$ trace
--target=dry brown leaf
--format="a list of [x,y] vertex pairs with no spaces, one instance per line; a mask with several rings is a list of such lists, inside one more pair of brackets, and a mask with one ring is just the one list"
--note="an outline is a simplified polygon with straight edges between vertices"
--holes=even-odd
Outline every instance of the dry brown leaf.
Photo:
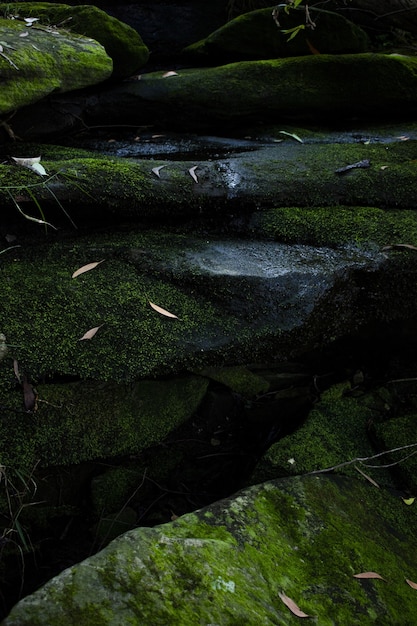
[[152,172],[159,178],[160,178],[160,170],[165,167],[166,167],[166,165],[163,165],[159,166],[152,168]]
[[408,579],[405,579],[408,585],[412,588],[416,590],[417,590],[417,583],[414,582]]
[[75,278],[80,275],[93,269],[103,262],[105,260],[104,259],[97,262],[93,262],[85,265],[81,267],[72,274],[72,278]]
[[298,617],[306,618],[307,617],[311,617],[311,616],[303,612],[297,605],[294,601],[285,594],[280,592],[279,597],[282,601],[289,609],[292,613]]
[[80,341],[85,340],[89,340],[93,338],[97,332],[103,325],[104,324],[100,325],[100,326],[92,328],[85,333],[79,340]]
[[18,362],[15,358],[13,361],[13,369],[16,377],[19,383],[22,384],[21,378],[18,365]]
[[23,390],[24,404],[26,411],[32,412],[37,409],[37,396],[31,384],[27,381],[26,376],[23,376],[22,384]]
[[175,76],[176,76],[180,75],[176,72],[174,71],[167,71],[161,76],[164,78]]
[[364,572],[356,574],[352,576],[359,579],[376,579],[385,580],[382,576],[375,572],[369,571],[368,572]]
[[194,166],[188,170],[190,175],[197,184],[199,182],[197,177],[195,173],[195,172],[198,167],[199,166]]
[[417,250],[417,247],[412,245],[413,244],[393,244],[382,247],[382,250],[396,249],[400,249],[404,248],[406,249]]
[[150,306],[156,311],[162,315],[172,318],[179,319],[175,314],[171,313],[163,308],[149,301]]

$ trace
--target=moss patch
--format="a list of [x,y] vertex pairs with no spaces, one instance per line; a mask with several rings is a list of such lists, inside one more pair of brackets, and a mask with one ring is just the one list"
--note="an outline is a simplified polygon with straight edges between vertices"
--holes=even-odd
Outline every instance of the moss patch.
[[346,244],[352,244],[368,246],[376,245],[380,246],[406,242],[417,246],[417,218],[415,210],[407,210],[390,212],[374,207],[356,207],[336,206],[334,207],[324,207],[306,208],[294,207],[271,209],[254,214],[251,224],[254,233],[289,243],[299,243],[323,246],[334,246]]

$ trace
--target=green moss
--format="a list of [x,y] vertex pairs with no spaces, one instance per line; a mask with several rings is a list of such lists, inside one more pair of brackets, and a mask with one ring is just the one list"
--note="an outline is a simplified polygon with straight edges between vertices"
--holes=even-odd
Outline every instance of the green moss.
[[[377,411],[367,406],[363,399],[359,400],[344,393],[349,391],[349,384],[340,384],[330,389],[323,394],[319,403],[313,408],[304,424],[294,433],[285,437],[273,445],[266,453],[256,468],[251,480],[254,483],[281,476],[302,474],[334,467],[340,464],[376,454],[367,438],[367,425],[369,420],[375,418]],[[361,468],[379,484],[391,484],[389,473],[385,470]],[[356,476],[359,474],[352,463],[338,468],[338,473]],[[362,464],[357,463],[360,469]]]
[[113,59],[113,76],[120,78],[129,76],[146,63],[150,54],[138,33],[132,28],[96,7],[87,5],[77,6],[70,6],[63,4],[36,2],[25,2],[22,7],[22,3],[14,3],[0,4],[0,14],[8,15],[18,15],[22,17],[29,17],[33,16],[39,18],[39,23],[44,25],[64,28],[97,41],[104,47],[107,53]]
[[225,385],[234,391],[248,398],[253,397],[260,393],[264,393],[268,390],[269,386],[268,382],[261,377],[255,374],[245,367],[241,366],[227,367],[220,368],[210,367],[204,368],[199,372],[200,374]]
[[324,246],[336,246],[344,244],[371,245],[383,245],[408,242],[413,245],[417,245],[417,225],[416,214],[414,210],[407,210],[391,212],[373,207],[336,207],[316,207],[312,208],[286,207],[271,209],[255,214],[251,224],[255,233],[272,238],[278,241]]
[[[412,444],[416,444],[417,438],[417,415],[413,413],[401,417],[393,418],[376,425],[376,433],[387,451]],[[415,450],[412,448],[408,448],[392,454],[386,457],[385,463],[394,463],[394,470],[401,482],[403,488],[409,490],[410,493],[417,496],[417,463],[416,456],[412,454]]]

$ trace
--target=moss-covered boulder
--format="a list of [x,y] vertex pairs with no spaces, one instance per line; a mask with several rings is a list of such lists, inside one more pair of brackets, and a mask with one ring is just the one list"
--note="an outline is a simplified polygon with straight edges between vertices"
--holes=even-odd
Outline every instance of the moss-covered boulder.
[[380,418],[380,409],[366,402],[367,396],[355,397],[349,383],[341,383],[327,390],[309,414],[303,425],[294,432],[284,437],[271,446],[259,462],[251,479],[252,484],[265,480],[292,475],[298,475],[336,467],[339,472],[358,476],[357,466],[378,482],[378,484],[390,485],[392,480],[388,472],[377,468],[378,464],[384,464],[384,460],[375,459],[369,462],[374,468],[363,467],[358,459],[371,457],[377,453],[369,437],[368,427],[372,420]]
[[[141,233],[119,233],[71,238],[47,244],[22,245],[3,257],[1,282],[2,304],[0,324],[13,348],[0,365],[2,379],[9,388],[11,360],[16,358],[22,371],[35,383],[59,375],[106,381],[122,382],[214,364],[238,364],[279,355],[284,358],[345,334],[353,327],[378,318],[391,319],[415,315],[416,268],[412,255],[400,254],[390,260],[381,252],[349,248],[336,249],[299,246],[290,247],[273,242],[215,239],[211,241],[155,231]],[[89,262],[105,259],[93,270],[72,279],[73,271]],[[154,304],[179,318],[173,318],[155,309]],[[99,328],[94,336],[81,340],[88,331]],[[17,393],[16,409],[23,398]]]
[[106,79],[112,74],[112,61],[100,44],[93,40],[80,35],[45,27],[29,26],[23,21],[0,18],[0,32],[2,52],[0,59],[0,114],[5,114],[37,101],[55,91],[66,92],[93,85]]
[[[66,570],[32,595],[22,600],[3,622],[4,626],[45,626],[98,623],[103,626],[136,623],[168,624],[184,626],[200,623],[229,625],[236,624],[298,624],[298,620],[281,600],[289,597],[306,613],[323,625],[344,624],[363,626],[400,624],[410,626],[414,624],[417,607],[417,594],[405,580],[415,581],[417,576],[414,556],[417,549],[413,528],[416,520],[415,510],[363,481],[338,477],[300,477],[266,483],[243,491],[235,496],[161,526],[135,529],[114,541],[100,553]],[[357,573],[376,571],[384,580],[354,578]]]
[[[27,18],[39,18],[35,25],[42,25],[45,29],[56,30],[61,28],[95,40],[102,45],[113,62],[112,77],[117,78],[123,78],[132,74],[146,63],[150,54],[138,33],[131,27],[112,17],[102,10],[90,5],[70,6],[65,4],[41,2],[26,2],[24,3],[10,3],[0,4],[0,14],[20,20]],[[73,65],[75,70],[80,69],[77,60]]]
[[[219,64],[237,61],[320,54],[341,54],[366,52],[368,45],[368,37],[362,29],[338,14],[313,8],[310,9],[310,16],[316,27],[305,27],[305,9],[285,11],[282,8],[278,15],[278,25],[273,18],[273,7],[250,12],[235,18],[204,39],[186,48],[183,53],[191,60],[211,64]],[[299,26],[299,32],[290,39],[290,35]]]
[[119,122],[122,110],[124,123],[168,125],[170,129],[177,128],[193,130],[210,129],[218,134],[224,126],[231,127],[249,122],[265,122],[282,123],[284,119],[324,120],[328,123],[360,117],[373,121],[384,116],[389,118],[394,110],[403,116],[415,114],[417,103],[417,57],[363,53],[348,55],[321,55],[257,61],[244,61],[217,67],[179,70],[176,75],[164,76],[165,72],[154,72],[142,75],[141,80],[126,82],[102,93],[88,103],[88,116],[97,123]]

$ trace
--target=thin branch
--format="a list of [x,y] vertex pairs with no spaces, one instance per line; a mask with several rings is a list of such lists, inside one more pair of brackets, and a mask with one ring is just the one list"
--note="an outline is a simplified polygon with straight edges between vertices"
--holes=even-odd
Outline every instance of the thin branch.
[[[411,448],[417,447],[417,443],[415,443],[388,450],[366,457],[357,457],[354,459],[340,463],[331,467],[326,468],[309,472],[305,475],[313,475],[317,474],[330,472],[340,468],[348,466],[358,462],[368,461],[377,458],[379,458],[385,455]],[[378,468],[381,468],[385,466],[375,466]],[[402,461],[401,460],[393,464],[394,465]]]

